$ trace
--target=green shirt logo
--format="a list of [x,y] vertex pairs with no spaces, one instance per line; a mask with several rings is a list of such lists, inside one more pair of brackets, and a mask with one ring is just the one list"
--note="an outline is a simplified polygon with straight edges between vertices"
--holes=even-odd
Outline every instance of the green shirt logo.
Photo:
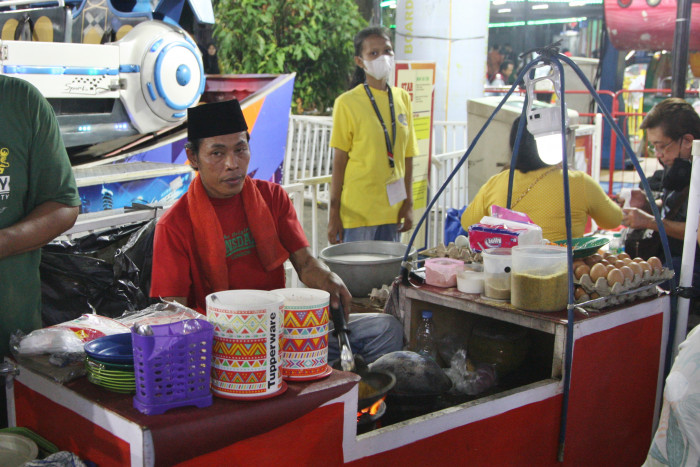
[[0,174],[1,176],[4,172],[5,168],[9,168],[10,165],[7,159],[9,155],[9,150],[6,148],[0,148]]
[[255,248],[255,242],[249,229],[247,226],[244,230],[227,235],[224,236],[225,245],[227,258],[235,259],[252,253]]

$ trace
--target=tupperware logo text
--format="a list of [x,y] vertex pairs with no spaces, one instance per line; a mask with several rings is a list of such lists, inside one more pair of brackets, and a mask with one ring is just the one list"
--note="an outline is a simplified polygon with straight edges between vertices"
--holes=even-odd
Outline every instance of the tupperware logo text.
[[270,356],[269,367],[269,371],[268,388],[275,386],[278,372],[276,355],[277,353],[277,331],[276,329],[277,313],[270,313],[270,326],[269,349]]

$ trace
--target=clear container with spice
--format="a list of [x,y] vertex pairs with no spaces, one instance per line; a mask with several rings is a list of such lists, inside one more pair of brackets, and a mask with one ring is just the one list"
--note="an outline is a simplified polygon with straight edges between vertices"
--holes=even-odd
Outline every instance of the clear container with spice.
[[568,299],[567,252],[566,248],[550,245],[540,246],[517,246],[512,248],[511,293],[511,304],[515,307],[526,311],[549,312],[559,311],[566,308]]
[[493,248],[482,251],[482,255],[484,267],[484,296],[490,298],[500,300],[509,300],[511,297],[511,248]]

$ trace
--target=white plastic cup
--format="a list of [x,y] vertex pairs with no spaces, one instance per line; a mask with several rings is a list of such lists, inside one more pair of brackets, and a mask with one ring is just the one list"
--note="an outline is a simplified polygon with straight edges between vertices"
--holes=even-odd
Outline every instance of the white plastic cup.
[[484,272],[466,270],[458,273],[457,276],[457,287],[460,292],[471,294],[482,294],[484,291]]

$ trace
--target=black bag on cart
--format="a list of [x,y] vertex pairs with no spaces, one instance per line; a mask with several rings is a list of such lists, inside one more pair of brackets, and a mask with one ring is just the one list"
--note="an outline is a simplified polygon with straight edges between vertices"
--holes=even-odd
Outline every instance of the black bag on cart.
[[93,233],[72,241],[64,241],[51,243],[42,248],[42,258],[40,269],[42,288],[42,317],[44,327],[74,319],[86,313],[95,313],[110,317],[119,317],[124,311],[144,309],[152,302],[149,298],[153,235],[156,221],[152,220],[144,223],[114,228]]
[[636,229],[628,232],[625,240],[624,251],[632,258],[640,257],[646,261],[652,256],[663,257],[663,251],[660,236],[658,232],[647,229]]

